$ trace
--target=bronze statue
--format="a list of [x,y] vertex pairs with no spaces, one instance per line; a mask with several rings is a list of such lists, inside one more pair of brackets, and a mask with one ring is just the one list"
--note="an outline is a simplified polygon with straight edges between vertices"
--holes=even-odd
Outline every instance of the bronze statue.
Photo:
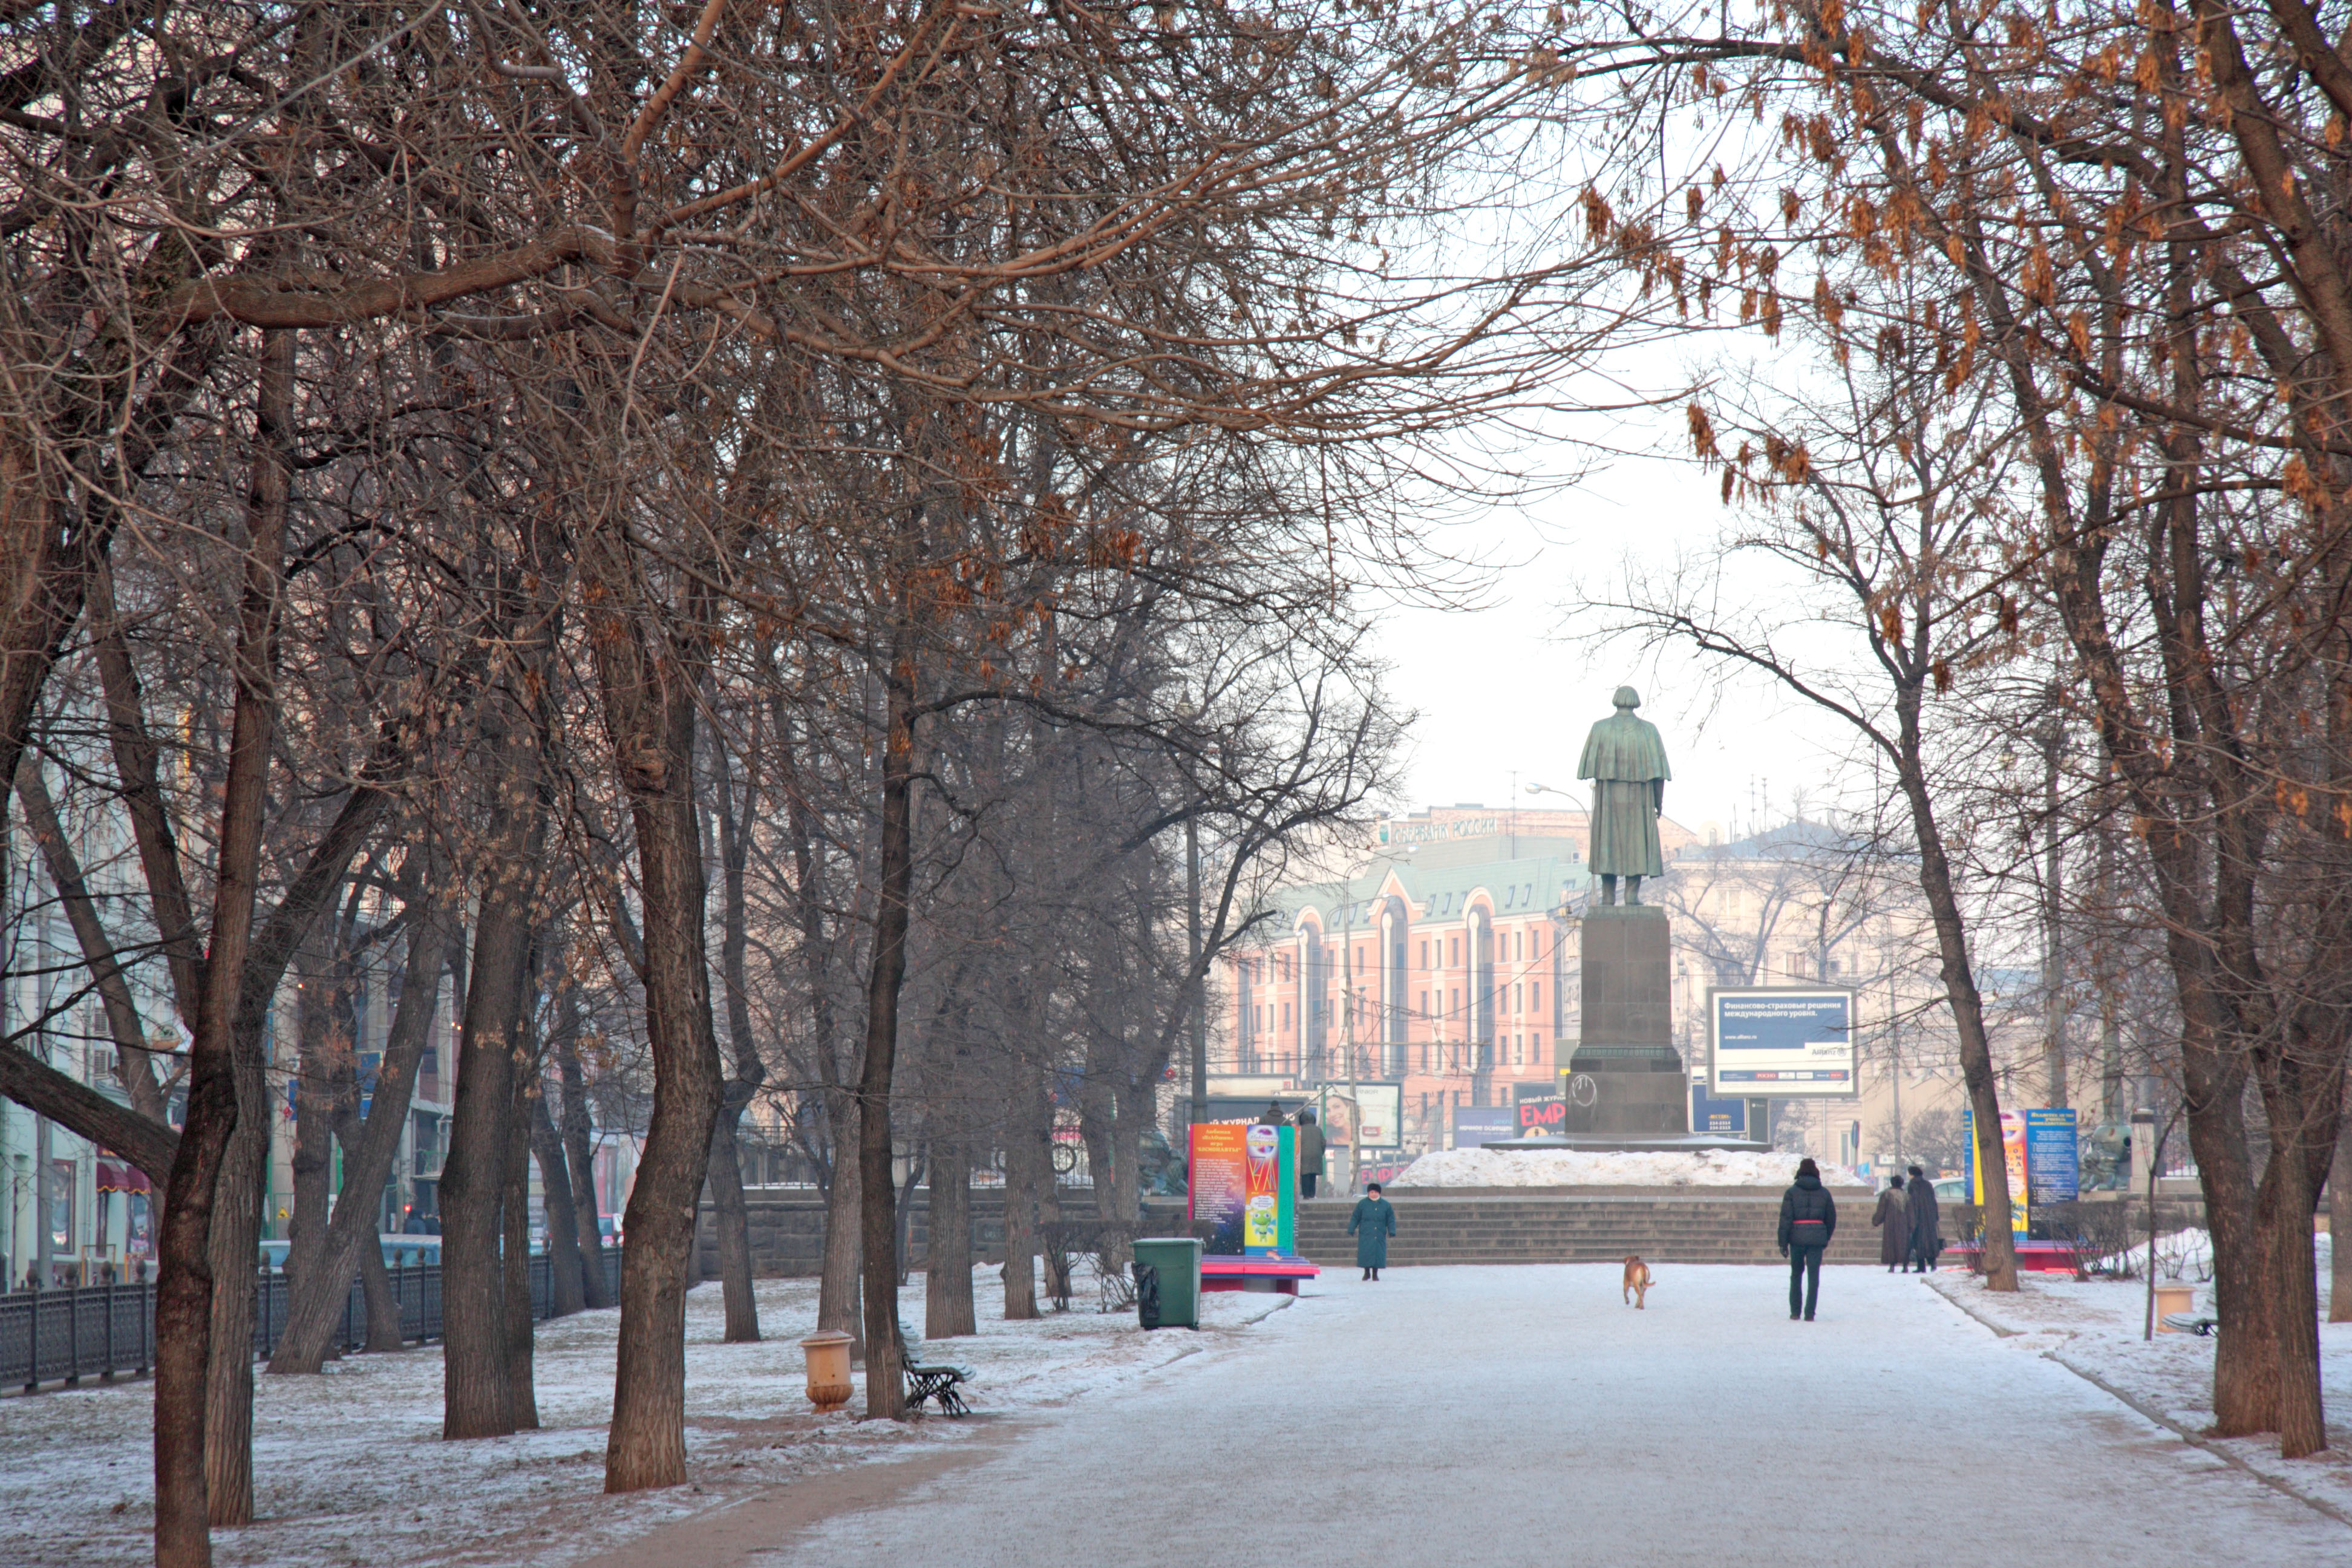
[[1641,879],[1664,874],[1658,828],[1664,782],[1671,777],[1658,729],[1632,711],[1641,704],[1637,691],[1622,685],[1614,693],[1615,713],[1591,726],[1577,777],[1595,781],[1588,858],[1591,869],[1601,877],[1603,904],[1615,905],[1617,878],[1629,879],[1627,903],[1639,906]]

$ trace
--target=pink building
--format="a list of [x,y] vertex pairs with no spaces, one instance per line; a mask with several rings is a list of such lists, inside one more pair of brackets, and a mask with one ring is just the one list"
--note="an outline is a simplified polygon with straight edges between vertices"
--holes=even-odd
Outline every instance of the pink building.
[[[1569,917],[1587,893],[1582,812],[1491,812],[1465,805],[1384,821],[1365,868],[1349,882],[1293,887],[1277,895],[1269,941],[1226,955],[1218,1072],[1284,1079],[1298,1088],[1347,1080],[1351,1046],[1357,1079],[1400,1083],[1407,1149],[1444,1147],[1454,1108],[1512,1104],[1518,1084],[1550,1086],[1576,1039],[1574,923]],[[1693,840],[1686,829],[1661,823],[1668,855]]]

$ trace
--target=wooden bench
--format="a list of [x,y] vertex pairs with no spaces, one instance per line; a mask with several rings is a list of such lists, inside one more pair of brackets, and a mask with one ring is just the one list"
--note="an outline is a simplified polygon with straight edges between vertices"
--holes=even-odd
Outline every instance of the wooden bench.
[[924,1342],[919,1334],[900,1324],[902,1370],[908,1414],[918,1413],[927,1401],[936,1401],[943,1414],[953,1418],[969,1413],[970,1407],[958,1391],[961,1384],[973,1380],[976,1375],[971,1368],[948,1363],[925,1363],[922,1359]]

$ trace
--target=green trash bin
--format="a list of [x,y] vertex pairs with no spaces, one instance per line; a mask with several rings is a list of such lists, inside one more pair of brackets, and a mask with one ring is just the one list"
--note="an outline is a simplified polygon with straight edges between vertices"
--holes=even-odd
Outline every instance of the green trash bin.
[[[1203,1244],[1197,1237],[1138,1237],[1131,1246],[1138,1271],[1139,1316],[1144,1327],[1185,1327],[1198,1330]],[[1155,1271],[1159,1310],[1156,1323],[1151,1321],[1148,1310],[1153,1293],[1144,1289],[1140,1270],[1147,1268]]]

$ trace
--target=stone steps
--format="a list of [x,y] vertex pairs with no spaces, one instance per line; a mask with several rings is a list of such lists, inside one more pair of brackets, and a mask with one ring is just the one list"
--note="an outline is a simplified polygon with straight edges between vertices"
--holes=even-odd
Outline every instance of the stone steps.
[[[1778,1194],[1696,1196],[1671,1193],[1650,1195],[1470,1197],[1401,1196],[1395,1200],[1400,1231],[1388,1248],[1391,1265],[1612,1262],[1632,1253],[1653,1262],[1777,1264]],[[1297,1230],[1299,1251],[1316,1262],[1333,1267],[1352,1266],[1354,1242],[1345,1232],[1350,1204],[1318,1201],[1301,1206]],[[1876,1263],[1880,1239],[1858,1201],[1841,1206],[1839,1229],[1826,1260],[1838,1263]]]

